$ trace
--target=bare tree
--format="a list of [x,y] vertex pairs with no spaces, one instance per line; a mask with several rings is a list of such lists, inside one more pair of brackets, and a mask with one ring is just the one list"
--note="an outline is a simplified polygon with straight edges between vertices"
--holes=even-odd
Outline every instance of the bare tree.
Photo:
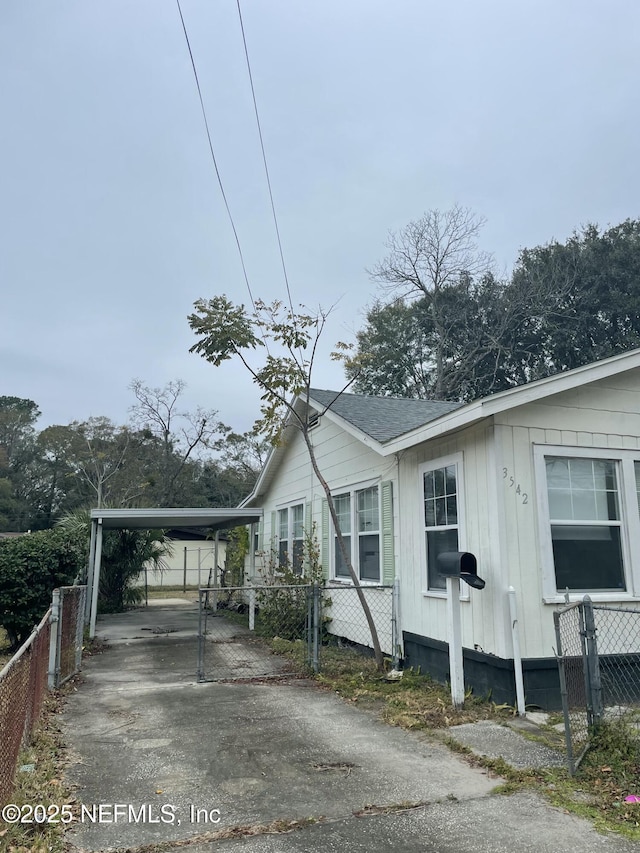
[[187,384],[181,380],[170,381],[163,388],[146,386],[140,379],[134,379],[130,386],[138,402],[130,408],[132,425],[139,430],[147,431],[161,444],[164,460],[162,475],[161,503],[165,506],[171,505],[174,498],[176,484],[189,459],[200,449],[211,449],[221,435],[229,429],[216,420],[217,411],[206,411],[199,407],[193,412],[179,411],[179,401]]
[[385,245],[389,254],[369,271],[374,280],[403,299],[423,297],[431,318],[433,333],[432,355],[435,375],[434,394],[436,400],[446,397],[445,376],[445,365],[448,324],[453,319],[447,315],[445,292],[461,286],[466,287],[476,277],[488,273],[492,265],[491,255],[479,249],[477,239],[485,220],[464,207],[457,205],[446,211],[431,210],[399,231],[390,233]]

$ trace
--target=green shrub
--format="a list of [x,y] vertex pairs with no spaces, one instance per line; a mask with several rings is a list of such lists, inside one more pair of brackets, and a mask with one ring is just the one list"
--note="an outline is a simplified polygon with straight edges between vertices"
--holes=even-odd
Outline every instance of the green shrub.
[[0,624],[5,628],[13,649],[19,647],[50,606],[52,592],[56,587],[71,584],[76,576],[83,572],[87,558],[86,538],[58,529],[50,529],[0,541]]

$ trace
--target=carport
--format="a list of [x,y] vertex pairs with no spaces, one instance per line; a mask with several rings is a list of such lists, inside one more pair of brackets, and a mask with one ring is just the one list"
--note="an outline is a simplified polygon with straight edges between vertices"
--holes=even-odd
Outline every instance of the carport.
[[[254,542],[255,528],[263,516],[263,508],[164,508],[108,509],[101,508],[91,510],[91,529],[87,600],[90,605],[89,618],[91,638],[95,637],[99,585],[102,557],[102,546],[103,530],[114,529],[165,529],[175,527],[205,527],[216,533],[224,529],[244,525],[251,525],[250,542]],[[255,573],[255,553],[253,548],[249,548],[251,567],[251,578]]]

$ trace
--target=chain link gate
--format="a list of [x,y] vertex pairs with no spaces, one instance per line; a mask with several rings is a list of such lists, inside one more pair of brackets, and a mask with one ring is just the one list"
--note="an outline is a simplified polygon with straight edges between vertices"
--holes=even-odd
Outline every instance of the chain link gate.
[[[320,635],[321,591],[319,585],[281,585],[203,588],[199,589],[199,614],[197,681],[227,680],[278,677],[309,668],[318,671]],[[295,662],[277,655],[277,640],[289,641],[295,653]]]
[[598,604],[594,605],[589,596],[585,596],[583,601],[567,606],[554,613],[559,671],[569,772],[573,775],[587,750],[595,727],[607,723],[622,723],[633,737],[640,737],[638,726],[640,722],[640,610]]
[[[372,651],[371,632],[354,586],[344,585],[322,586],[316,583],[310,584],[203,588],[199,590],[199,614],[197,681],[232,680],[274,677],[312,671],[317,673],[321,669],[323,649],[327,646],[359,649],[366,654]],[[398,591],[397,586],[371,585],[362,588],[377,632],[382,651],[395,665],[401,656],[397,612]]]
[[572,776],[589,747],[590,735],[596,722],[602,718],[602,694],[596,640],[596,632],[592,602],[586,595],[584,600],[568,606],[554,613],[558,663],[564,721],[568,768]]

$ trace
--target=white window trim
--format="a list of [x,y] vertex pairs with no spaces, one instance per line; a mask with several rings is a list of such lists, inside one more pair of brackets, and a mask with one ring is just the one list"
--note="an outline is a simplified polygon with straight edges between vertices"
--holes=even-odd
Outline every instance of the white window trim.
[[[381,494],[381,480],[377,478],[331,490],[332,497],[349,494],[351,498],[351,518],[352,530],[349,534],[352,538],[352,547],[351,556],[353,562],[353,537],[358,538],[355,496],[357,492],[375,487],[378,489],[378,507],[379,565],[379,579],[376,581],[368,579],[359,579],[360,586],[380,586],[382,582],[383,570],[382,561],[383,557],[382,550],[382,517]],[[332,584],[338,584],[353,587],[353,582],[350,577],[336,576],[335,555],[335,526],[330,516],[329,554],[330,558],[330,579]],[[353,569],[357,571],[357,566]]]
[[[307,520],[305,507],[306,501],[304,497],[283,504],[279,504],[275,506],[276,518],[276,523],[275,536],[276,546],[275,555],[277,562],[276,573],[283,574],[279,562],[280,529],[279,516],[281,511],[287,510],[287,526],[288,530],[287,545],[287,553],[293,570],[292,558],[293,560],[293,517],[292,508],[298,506],[302,505],[303,519],[303,530]],[[303,562],[301,575],[304,575],[304,558]]]
[[586,447],[533,444],[539,534],[541,551],[542,598],[545,603],[556,604],[566,602],[565,593],[557,591],[556,584],[547,485],[545,456],[553,456],[612,460],[617,463],[618,482],[621,522],[621,540],[623,567],[626,591],[569,591],[569,601],[581,601],[586,593],[594,602],[608,602],[636,600],[640,589],[640,514],[636,491],[634,461],[640,462],[640,450],[617,449],[604,447]]
[[[426,472],[452,465],[456,465],[456,478],[458,527],[458,547],[460,551],[467,551],[465,506],[466,500],[464,473],[464,455],[461,451],[423,463],[418,466],[418,491],[419,495],[418,508],[418,529],[420,533],[420,553],[422,596],[437,599],[446,599],[447,595],[446,590],[428,589],[427,551],[425,531],[424,500],[424,482],[423,477]],[[468,585],[462,581],[460,585],[460,601],[470,601],[470,593]]]

